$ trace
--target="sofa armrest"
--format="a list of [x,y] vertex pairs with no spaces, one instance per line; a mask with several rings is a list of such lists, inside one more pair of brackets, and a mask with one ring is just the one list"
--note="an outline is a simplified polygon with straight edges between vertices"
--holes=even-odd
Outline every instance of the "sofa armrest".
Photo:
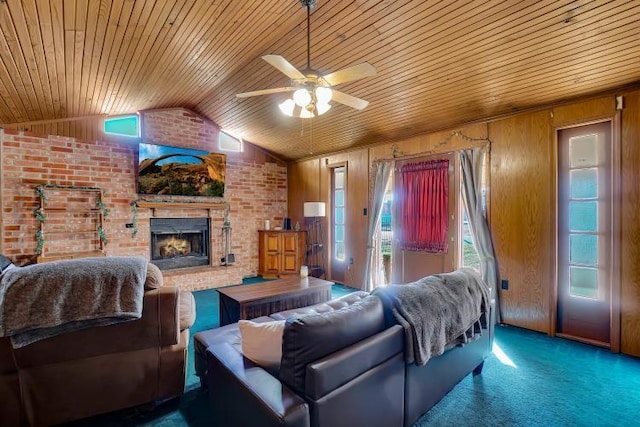
[[306,427],[310,425],[309,411],[307,403],[300,397],[265,370],[253,363],[226,342],[207,348],[207,379],[213,418],[211,425],[245,425]]
[[143,299],[143,313],[140,319],[128,321],[111,325],[88,328],[42,340],[27,346],[13,350],[16,364],[19,368],[45,365],[72,360],[81,359],[115,353],[140,350],[154,347],[158,348],[177,344],[179,340],[179,306],[178,302],[179,288],[175,287],[162,287],[157,289],[145,291]]
[[[143,314],[143,318],[150,316],[155,317],[158,324],[159,340],[160,346],[174,345],[179,342],[180,328],[180,291],[178,287],[162,287],[157,289],[145,292],[145,303]],[[147,301],[147,296],[151,297],[155,294],[156,300]],[[149,310],[146,314],[144,310]],[[152,318],[147,320],[153,321]],[[148,301],[151,304],[147,305]]]
[[403,351],[403,328],[399,325],[395,325],[381,332],[308,365],[306,375],[305,394],[313,400],[317,400],[346,383],[359,376]]
[[180,291],[179,298],[179,325],[180,331],[191,328],[195,322],[196,314],[196,310],[195,299],[192,293],[188,291]]

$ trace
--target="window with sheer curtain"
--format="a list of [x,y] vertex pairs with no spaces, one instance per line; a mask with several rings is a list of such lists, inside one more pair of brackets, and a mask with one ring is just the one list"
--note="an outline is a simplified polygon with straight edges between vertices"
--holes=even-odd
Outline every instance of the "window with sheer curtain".
[[400,221],[401,225],[400,236],[400,245],[402,249],[416,251],[443,253],[448,251],[447,235],[448,231],[448,172],[449,160],[445,159],[410,163],[403,165],[399,173],[400,183]]

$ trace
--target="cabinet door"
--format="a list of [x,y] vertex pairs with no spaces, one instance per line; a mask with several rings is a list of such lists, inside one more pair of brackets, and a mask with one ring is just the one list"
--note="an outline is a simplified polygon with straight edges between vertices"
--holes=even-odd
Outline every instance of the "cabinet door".
[[264,236],[264,274],[273,275],[277,276],[280,270],[280,255],[281,249],[280,238],[281,236],[277,233],[265,233]]
[[291,274],[298,273],[300,266],[298,261],[299,259],[299,250],[298,233],[284,233],[281,235],[282,239],[282,252],[281,250],[282,259],[281,272],[285,274]]

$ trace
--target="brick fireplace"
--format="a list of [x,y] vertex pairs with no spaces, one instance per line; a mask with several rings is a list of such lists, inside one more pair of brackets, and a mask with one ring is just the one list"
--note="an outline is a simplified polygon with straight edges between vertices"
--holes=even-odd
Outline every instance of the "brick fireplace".
[[[257,275],[258,263],[257,230],[263,226],[265,218],[280,223],[287,210],[286,165],[250,144],[245,144],[243,153],[227,153],[227,164],[224,199],[184,197],[140,196],[136,193],[137,165],[137,140],[86,141],[60,136],[45,136],[9,130],[0,131],[1,145],[0,151],[1,177],[0,202],[2,207],[0,251],[21,266],[37,261],[35,233],[39,225],[33,214],[40,200],[34,190],[39,184],[101,188],[104,194],[103,201],[110,214],[104,219],[104,231],[108,240],[105,249],[106,256],[139,255],[152,259],[151,244],[151,220],[166,218],[206,218],[210,226],[208,241],[210,261],[205,265],[163,270],[165,283],[178,285],[190,290],[211,288],[239,283],[244,277]],[[185,108],[141,112],[144,133],[141,141],[217,152],[218,127]],[[235,264],[220,267],[222,228],[226,208],[233,232],[232,251],[235,255]]]

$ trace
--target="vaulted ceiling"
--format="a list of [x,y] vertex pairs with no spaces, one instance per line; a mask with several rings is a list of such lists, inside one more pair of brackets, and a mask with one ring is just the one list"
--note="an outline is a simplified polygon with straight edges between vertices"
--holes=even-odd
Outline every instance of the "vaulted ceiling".
[[365,61],[377,68],[377,75],[341,85],[337,89],[371,102],[361,111],[334,102],[332,110],[313,120],[285,117],[276,106],[289,95],[285,93],[238,99],[236,93],[290,85],[290,79],[260,58],[266,54],[279,54],[300,69],[306,68],[306,9],[295,0],[0,0],[0,123],[9,124],[130,112],[176,106],[191,108],[231,132],[288,160],[396,139],[562,100],[605,91],[640,82],[640,0],[517,0],[495,1],[319,0],[311,15],[311,63],[322,75]]

